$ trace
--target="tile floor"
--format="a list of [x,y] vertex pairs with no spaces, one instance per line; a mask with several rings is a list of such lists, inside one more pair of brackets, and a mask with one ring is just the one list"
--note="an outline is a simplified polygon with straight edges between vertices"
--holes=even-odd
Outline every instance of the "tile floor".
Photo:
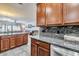
[[30,56],[29,52],[28,51],[28,47],[27,46],[29,45],[24,45],[19,47],[18,47],[4,52],[0,53],[0,56]]

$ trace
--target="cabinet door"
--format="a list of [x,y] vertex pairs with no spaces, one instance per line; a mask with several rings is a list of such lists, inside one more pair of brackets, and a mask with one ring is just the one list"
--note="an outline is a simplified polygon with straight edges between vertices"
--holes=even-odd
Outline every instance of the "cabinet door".
[[28,43],[28,34],[25,34],[23,38],[23,44]]
[[5,51],[6,50],[4,44],[5,46],[4,41],[5,40],[1,40],[1,51]]
[[10,48],[16,47],[15,42],[15,37],[11,37],[10,40]]
[[51,51],[47,49],[40,46],[38,46],[38,56],[49,56],[50,54],[50,52],[48,51]]
[[45,24],[45,4],[44,3],[40,3],[38,4],[37,5],[37,26],[44,26]]
[[5,51],[5,50],[9,49],[9,39],[7,38],[5,39],[1,39],[1,51]]
[[19,35],[17,35],[16,38],[16,46],[19,46],[23,44],[23,36]]
[[37,44],[31,43],[31,55],[33,56],[37,56]]
[[62,3],[47,3],[46,6],[46,24],[49,25],[53,25],[62,24]]
[[64,23],[67,24],[78,23],[79,21],[79,4],[77,3],[66,3],[64,4],[63,5],[63,11]]

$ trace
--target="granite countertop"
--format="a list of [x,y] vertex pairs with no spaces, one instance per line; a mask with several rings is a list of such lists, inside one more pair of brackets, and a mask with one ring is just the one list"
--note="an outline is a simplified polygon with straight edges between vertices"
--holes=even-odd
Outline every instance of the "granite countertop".
[[[53,43],[53,40],[56,40],[58,38],[49,37],[36,35],[37,36],[31,36],[29,37],[34,38],[38,40],[44,41],[49,43]],[[68,35],[64,35],[64,39],[66,40],[73,41],[79,41],[79,37],[77,36]]]
[[26,32],[17,32],[19,33],[15,32],[17,33],[4,33],[0,34],[0,36],[9,35],[21,34],[28,33]]
[[37,36],[30,36],[30,37],[35,39],[38,40],[46,42],[52,44],[52,45],[55,44],[59,45],[59,43],[62,47],[63,45],[63,40],[62,40],[55,38],[43,36],[35,35]]
[[[30,36],[31,38],[34,38],[34,39],[40,40],[40,41],[44,41],[44,42],[50,43],[51,45],[56,45],[56,46],[59,46],[76,52],[79,52],[79,49],[76,47],[77,45],[76,44],[73,46],[73,44],[69,43],[66,42],[66,41],[63,40],[69,40],[69,41],[77,41],[78,42],[79,41],[79,37],[78,36],[72,36],[72,35],[64,35],[64,37],[65,39],[61,40],[62,39],[52,38],[52,37],[38,36],[37,34],[36,36]],[[73,48],[75,46],[75,48]],[[66,43],[67,43],[67,44]],[[75,45],[76,45],[76,46]]]
[[42,36],[35,35],[37,36],[30,36],[30,37],[35,39],[38,40],[43,41],[48,43],[52,43],[52,40],[55,38],[51,38]]

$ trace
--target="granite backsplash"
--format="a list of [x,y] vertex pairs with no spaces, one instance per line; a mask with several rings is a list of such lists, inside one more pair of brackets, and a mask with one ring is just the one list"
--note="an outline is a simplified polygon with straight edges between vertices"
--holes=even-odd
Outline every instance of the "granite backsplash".
[[41,27],[41,33],[51,33],[64,34],[79,34],[79,26],[59,26],[57,27]]

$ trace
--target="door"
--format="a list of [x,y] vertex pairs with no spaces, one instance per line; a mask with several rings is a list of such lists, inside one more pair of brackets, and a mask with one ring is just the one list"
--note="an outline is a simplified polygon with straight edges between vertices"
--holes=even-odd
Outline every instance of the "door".
[[16,47],[15,42],[15,37],[13,36],[14,37],[10,37],[10,48],[12,48]]
[[37,26],[45,26],[45,4],[44,3],[41,3],[37,4]]
[[40,46],[38,46],[38,56],[50,56],[50,52],[48,51],[51,51],[47,49]]
[[79,22],[79,4],[77,3],[66,3],[64,4],[63,5],[63,15],[64,23],[67,24],[71,24],[74,23],[72,24],[77,23]]
[[37,56],[37,51],[38,47],[37,49],[37,44],[31,43],[31,55],[33,56]]
[[9,49],[9,39],[7,38],[5,39],[1,39],[1,51],[5,51],[5,50]]
[[53,25],[62,24],[62,3],[47,3],[46,6],[46,24],[49,25]]

